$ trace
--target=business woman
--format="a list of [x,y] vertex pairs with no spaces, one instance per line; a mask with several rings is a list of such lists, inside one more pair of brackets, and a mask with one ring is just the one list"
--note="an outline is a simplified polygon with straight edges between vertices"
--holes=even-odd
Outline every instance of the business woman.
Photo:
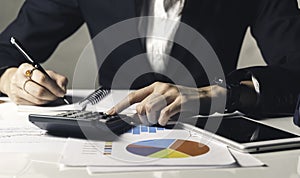
[[[300,76],[300,18],[296,0],[168,0],[105,0],[101,1],[91,0],[26,0],[18,16],[0,35],[0,64],[1,70],[0,91],[9,96],[16,104],[42,105],[63,96],[66,91],[67,78],[52,71],[47,71],[53,80],[49,80],[45,75],[29,64],[25,63],[21,54],[9,44],[10,37],[14,36],[20,40],[24,46],[38,62],[45,62],[62,40],[68,37],[78,29],[83,23],[87,24],[91,37],[95,37],[105,29],[122,21],[142,16],[149,16],[157,18],[154,23],[146,23],[149,35],[156,29],[166,27],[166,19],[171,19],[175,23],[167,27],[165,34],[167,40],[158,40],[154,38],[136,39],[121,45],[108,56],[102,66],[99,66],[100,84],[111,88],[114,76],[120,67],[130,59],[138,54],[147,53],[148,63],[154,72],[143,75],[132,84],[131,88],[140,89],[130,95],[114,107],[108,113],[113,114],[121,111],[133,103],[138,103],[137,111],[143,123],[158,123],[164,126],[170,117],[181,111],[196,102],[201,102],[200,112],[213,112],[209,106],[212,99],[224,100],[227,96],[226,109],[231,110],[239,110],[251,114],[265,114],[292,113],[296,102],[296,97],[300,90],[299,80]],[[168,42],[173,41],[181,27],[181,22],[190,26],[202,35],[209,43],[218,57],[227,80],[225,85],[211,85],[206,76],[203,67],[188,50],[177,44]],[[268,66],[264,67],[254,67],[236,70],[237,61],[241,46],[246,30],[249,25]],[[159,74],[168,69],[169,65],[164,60],[165,54],[173,57],[185,66],[191,74],[197,86],[190,87],[185,81],[173,84],[171,80],[164,76]],[[222,109],[221,105],[213,110]],[[133,28],[138,29],[140,24]],[[96,50],[98,44],[94,44]],[[121,85],[117,88],[125,87]]]

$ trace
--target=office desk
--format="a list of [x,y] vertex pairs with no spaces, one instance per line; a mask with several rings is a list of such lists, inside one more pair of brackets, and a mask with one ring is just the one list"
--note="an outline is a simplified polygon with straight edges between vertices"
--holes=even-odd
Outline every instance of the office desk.
[[[204,178],[219,177],[225,178],[240,177],[246,178],[261,177],[288,178],[295,178],[300,177],[300,149],[298,150],[292,150],[255,154],[255,156],[267,165],[267,167],[245,168],[232,168],[210,169],[186,170],[162,171],[146,172],[124,173],[107,173],[103,174],[89,175],[84,168],[69,168],[62,170],[57,163],[60,157],[60,151],[49,153],[45,153],[41,152],[37,153],[31,153],[26,151],[10,152],[0,152],[0,177],[25,177],[32,178],[57,177],[55,178],[66,177],[78,178],[87,177],[106,177],[104,178],[113,177],[120,177],[124,178],[141,177],[145,178],[152,177],[158,178],[162,177],[175,178],[180,178],[185,177],[189,178],[198,177],[206,177]],[[18,113],[16,105],[12,103],[6,98],[0,98],[8,101],[4,104],[0,104],[0,121],[9,120],[15,124],[22,123],[27,123],[27,113]],[[293,125],[291,116],[286,118],[266,119],[263,122],[276,127],[286,130],[288,130],[296,134],[300,134],[300,127],[299,129]],[[90,91],[78,90],[76,95],[82,95],[88,93]],[[63,144],[56,144],[57,150],[63,149]],[[39,160],[37,161],[31,161],[33,160]],[[127,91],[124,95],[128,93]]]

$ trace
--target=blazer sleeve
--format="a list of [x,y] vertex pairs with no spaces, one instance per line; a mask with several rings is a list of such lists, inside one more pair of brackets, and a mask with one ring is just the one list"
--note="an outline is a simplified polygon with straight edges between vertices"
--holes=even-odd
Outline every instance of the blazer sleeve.
[[255,19],[251,25],[251,33],[255,38],[265,60],[268,66],[263,67],[252,67],[235,71],[229,75],[229,80],[232,82],[237,82],[248,78],[253,75],[257,80],[259,84],[259,97],[255,106],[251,107],[247,112],[256,115],[293,114],[295,109],[298,95],[300,92],[300,17],[298,7],[297,0],[259,0],[258,13]]
[[0,70],[4,71],[7,67],[18,66],[26,60],[23,57],[10,43],[10,39],[12,36],[16,37],[31,56],[39,62],[43,62],[49,58],[49,57],[56,48],[60,42],[69,36],[79,28],[84,23],[79,9],[76,0],[26,0],[23,5],[17,17],[0,35]]

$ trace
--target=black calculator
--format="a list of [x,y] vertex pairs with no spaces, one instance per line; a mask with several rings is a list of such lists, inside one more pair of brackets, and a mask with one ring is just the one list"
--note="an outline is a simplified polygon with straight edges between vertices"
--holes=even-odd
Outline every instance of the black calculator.
[[83,138],[95,140],[113,140],[117,139],[119,135],[128,131],[134,126],[134,119],[125,115],[108,115],[102,112],[91,111],[75,110],[71,110],[65,112],[54,115],[30,114],[28,120],[40,128],[47,131],[47,133],[52,135],[59,136],[68,137]]

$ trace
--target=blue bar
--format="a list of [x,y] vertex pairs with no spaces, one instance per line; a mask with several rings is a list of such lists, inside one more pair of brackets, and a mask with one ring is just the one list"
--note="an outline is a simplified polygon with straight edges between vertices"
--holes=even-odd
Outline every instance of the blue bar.
[[157,127],[157,130],[164,130],[166,128],[161,127]]
[[140,133],[140,126],[136,126],[138,127],[134,127],[133,130],[133,134],[135,135],[139,135]]
[[129,133],[133,133],[133,129],[130,129],[126,132]]
[[146,126],[141,126],[141,132],[148,132],[148,127]]
[[149,133],[156,133],[156,127],[149,127]]
[[104,152],[108,153],[106,152],[112,152],[112,151],[111,147],[110,149],[104,149]]

